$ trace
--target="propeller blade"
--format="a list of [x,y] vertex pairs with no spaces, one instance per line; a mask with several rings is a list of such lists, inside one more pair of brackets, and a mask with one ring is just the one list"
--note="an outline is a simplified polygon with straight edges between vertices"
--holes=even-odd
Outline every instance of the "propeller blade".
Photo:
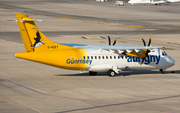
[[146,44],[143,38],[141,36],[141,38],[143,42],[144,46],[146,46]]
[[142,65],[144,61],[146,56],[144,57],[143,58],[141,64]]
[[109,34],[107,34],[109,43],[110,46],[111,44],[111,40]]
[[150,66],[150,62],[149,55],[147,55],[149,64]]
[[150,50],[148,48],[145,54],[146,56],[144,57],[143,58],[142,63],[141,61],[141,66],[147,56],[148,59],[149,66],[150,64],[150,59],[148,53],[150,53]]
[[116,40],[115,38],[113,45],[117,44],[116,43]]
[[150,46],[151,42],[151,37],[149,37],[149,41],[148,46]]

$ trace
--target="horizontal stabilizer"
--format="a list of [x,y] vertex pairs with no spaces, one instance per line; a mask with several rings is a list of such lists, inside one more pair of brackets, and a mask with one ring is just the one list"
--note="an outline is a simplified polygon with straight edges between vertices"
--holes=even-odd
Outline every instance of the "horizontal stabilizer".
[[42,20],[36,19],[24,19],[20,20],[21,22],[30,21],[35,21],[42,22]]

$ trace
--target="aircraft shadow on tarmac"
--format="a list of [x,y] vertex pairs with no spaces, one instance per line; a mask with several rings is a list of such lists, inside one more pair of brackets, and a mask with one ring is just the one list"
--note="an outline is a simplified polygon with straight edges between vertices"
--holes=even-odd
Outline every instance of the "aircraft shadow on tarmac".
[[[159,71],[145,70],[134,70],[132,71],[125,71],[121,72],[115,76],[117,77],[124,76],[139,75],[143,75],[147,74],[148,75],[149,74],[154,75],[161,74],[161,72]],[[84,73],[70,74],[65,74],[53,75],[56,76],[90,76],[89,73],[84,72]],[[170,71],[168,71],[164,74],[180,74],[180,70],[172,70],[175,72],[173,73]],[[108,76],[107,73],[97,73],[96,77],[97,76]]]

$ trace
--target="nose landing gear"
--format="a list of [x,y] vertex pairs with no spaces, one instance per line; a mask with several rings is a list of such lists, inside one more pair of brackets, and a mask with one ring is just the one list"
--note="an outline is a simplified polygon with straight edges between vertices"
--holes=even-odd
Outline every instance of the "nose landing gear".
[[[165,74],[167,71],[167,69],[160,69],[159,72],[160,70],[161,74]],[[173,70],[171,71],[169,72],[171,73],[175,73],[175,71]]]
[[165,74],[167,70],[168,69],[160,69],[159,72],[160,70],[161,74]]

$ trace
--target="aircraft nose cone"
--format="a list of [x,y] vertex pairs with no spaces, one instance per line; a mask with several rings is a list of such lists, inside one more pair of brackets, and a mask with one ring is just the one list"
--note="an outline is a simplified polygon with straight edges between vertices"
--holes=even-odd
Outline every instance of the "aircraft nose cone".
[[171,57],[173,64],[175,64],[175,60],[172,58]]
[[173,66],[175,64],[175,60],[171,57],[170,56],[168,62]]

